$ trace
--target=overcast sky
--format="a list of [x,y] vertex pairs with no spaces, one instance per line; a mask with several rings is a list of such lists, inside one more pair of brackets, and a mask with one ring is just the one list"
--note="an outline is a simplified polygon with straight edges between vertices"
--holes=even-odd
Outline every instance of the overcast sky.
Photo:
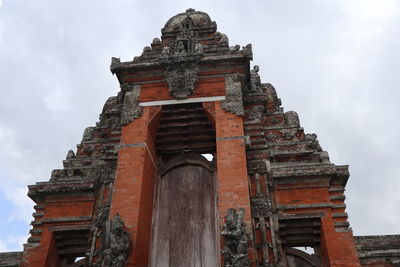
[[286,111],[297,110],[306,133],[317,133],[322,148],[330,153],[331,162],[340,165],[349,164],[351,176],[347,185],[346,200],[350,223],[355,235],[399,233],[400,208],[400,105],[400,0],[301,0],[225,1],[163,1],[93,0],[89,1],[73,0],[0,0],[0,251],[22,250],[22,244],[26,241],[33,210],[33,202],[26,196],[28,184],[48,180],[52,169],[61,168],[68,150],[76,148],[85,127],[95,125],[105,100],[119,91],[117,79],[109,71],[111,56],[120,57],[122,61],[128,61],[140,54],[144,46],[149,45],[154,37],[161,37],[160,29],[171,16],[191,8],[207,12],[218,25],[218,30],[228,35],[231,45],[253,43],[254,64],[260,65],[261,82],[274,84]]

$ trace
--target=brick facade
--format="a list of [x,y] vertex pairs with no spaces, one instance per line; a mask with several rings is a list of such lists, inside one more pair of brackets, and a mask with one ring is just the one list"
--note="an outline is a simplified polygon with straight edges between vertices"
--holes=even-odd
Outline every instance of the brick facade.
[[[315,134],[306,134],[295,111],[284,112],[274,87],[270,84],[261,83],[257,66],[250,70],[252,55],[251,45],[230,47],[226,36],[216,31],[216,25],[207,14],[190,9],[171,18],[163,28],[161,40],[156,38],[149,47],[145,47],[142,55],[129,62],[121,62],[116,58],[112,59],[111,70],[117,77],[121,85],[121,91],[106,102],[96,126],[87,128],[76,152],[69,151],[62,170],[53,170],[50,181],[29,186],[29,195],[36,203],[31,235],[24,249],[21,266],[117,266],[156,266],[151,260],[152,235],[156,227],[153,219],[158,182],[168,163],[191,154],[213,154],[215,168],[217,235],[215,242],[220,245],[219,257],[214,266],[369,266],[397,266],[399,252],[396,241],[386,242],[385,236],[375,241],[391,251],[393,258],[372,260],[367,252],[366,237],[354,239],[345,211],[344,192],[349,175],[347,166],[338,166],[330,162],[328,153],[322,150]],[[315,250],[312,255],[299,251],[297,247],[310,247]],[[190,157],[180,165],[200,163]]]

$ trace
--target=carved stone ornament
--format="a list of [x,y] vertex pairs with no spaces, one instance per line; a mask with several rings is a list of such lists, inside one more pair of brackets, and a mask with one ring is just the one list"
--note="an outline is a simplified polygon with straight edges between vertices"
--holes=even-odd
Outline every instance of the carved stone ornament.
[[93,137],[94,127],[89,127],[85,128],[83,135],[82,141],[89,141],[93,139]]
[[257,65],[256,65],[252,68],[254,69],[250,71],[250,90],[255,91],[261,91],[261,80],[259,74],[258,75],[259,70],[259,66]]
[[222,251],[224,258],[224,267],[245,267],[249,266],[249,261],[247,249],[248,245],[247,244],[248,241],[246,233],[246,229],[245,225],[243,221],[244,214],[244,210],[242,207],[238,212],[234,209],[229,209],[226,217],[225,218],[225,222],[223,230],[221,233],[224,241],[224,247]]
[[254,106],[249,114],[249,119],[254,120],[258,120],[256,121],[261,122],[263,117],[264,111],[265,110],[264,106],[257,105],[259,106]]
[[100,267],[124,267],[128,255],[129,249],[129,240],[128,235],[124,229],[124,223],[121,218],[118,212],[111,221],[106,221],[106,234],[105,243],[102,251],[99,258],[93,266]]
[[269,132],[266,136],[266,137],[269,141],[274,142],[276,140],[277,136],[277,135],[271,132]]
[[73,150],[69,150],[67,154],[66,159],[70,159],[75,157],[75,154]]
[[169,87],[169,93],[177,99],[185,99],[189,96],[194,93],[198,78],[199,64],[200,60],[204,53],[202,44],[195,40],[195,33],[193,27],[193,20],[188,12],[188,14],[179,25],[179,32],[176,34],[175,39],[170,46],[165,46],[162,51],[161,58],[161,62],[163,62],[165,66],[164,74]]
[[267,95],[267,96],[273,103],[273,110],[266,110],[269,112],[276,112],[283,111],[283,108],[281,107],[282,103],[280,98],[278,98],[276,91],[272,84],[266,83],[267,84],[263,84],[263,86]]
[[107,205],[98,210],[94,224],[95,226],[100,227],[104,226],[109,214],[110,207]]
[[111,62],[110,69],[112,73],[115,73],[115,71],[119,66],[120,68],[121,63],[120,58],[118,58],[112,57]]
[[231,113],[239,116],[243,116],[244,114],[242,94],[242,85],[244,77],[241,73],[237,73],[233,75],[225,78],[225,85],[226,97],[224,101],[222,101],[221,107],[225,110]]
[[254,197],[251,198],[251,205],[252,213],[253,217],[268,217],[271,215],[272,211],[271,201],[267,197],[262,194],[259,194]]
[[310,134],[306,134],[305,137],[305,141],[307,142],[307,146],[312,149],[314,149],[318,151],[322,151],[322,149],[320,145],[318,140],[317,139],[317,135],[314,133]]
[[124,83],[125,84],[121,84],[121,90],[125,92],[121,116],[121,125],[125,125],[138,118],[142,115],[143,111],[143,107],[139,106],[139,102],[138,100],[140,93],[140,87],[139,85],[135,85]]
[[169,87],[169,93],[177,99],[185,99],[192,94],[193,94],[198,80],[197,74],[199,70],[198,64],[197,62],[193,62],[187,61],[189,62],[174,63],[167,66],[164,73]]
[[119,96],[115,96],[108,98],[105,104],[104,104],[102,112],[99,117],[100,121],[95,125],[102,128],[106,128],[117,129],[120,125],[120,121],[121,105],[118,100],[119,100]]
[[287,111],[289,112],[285,112],[284,115],[286,125],[292,127],[300,127],[299,117],[297,113],[294,111]]
[[292,131],[286,130],[282,132],[284,133],[283,134],[282,136],[287,140],[291,140],[293,139],[295,135]]
[[251,160],[247,162],[247,168],[249,173],[266,173],[267,171],[267,165],[265,161],[263,160]]

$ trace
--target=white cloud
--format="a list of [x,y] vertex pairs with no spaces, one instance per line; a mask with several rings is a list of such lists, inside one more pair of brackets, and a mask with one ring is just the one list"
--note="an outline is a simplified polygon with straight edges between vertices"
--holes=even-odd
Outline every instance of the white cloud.
[[28,237],[28,235],[18,236],[11,236],[10,235],[0,238],[0,253],[3,252],[17,251],[21,251],[23,250],[23,246],[22,245],[27,242],[26,241]]
[[33,208],[34,202],[29,198],[27,196],[28,189],[25,187],[11,187],[4,191],[7,199],[13,204],[14,208],[8,219],[9,222],[16,221],[23,221],[28,224],[33,220],[32,214],[34,210]]
[[58,120],[62,119],[64,114],[67,112],[71,111],[73,106],[70,100],[70,91],[68,91],[57,86],[54,87],[56,88],[50,88],[49,92],[44,97],[44,102],[46,107],[49,111],[51,116],[54,120]]

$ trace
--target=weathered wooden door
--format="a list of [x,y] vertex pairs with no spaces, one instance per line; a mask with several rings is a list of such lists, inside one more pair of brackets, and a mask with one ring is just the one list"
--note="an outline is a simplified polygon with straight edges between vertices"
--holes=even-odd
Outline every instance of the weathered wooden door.
[[190,267],[212,267],[219,266],[217,252],[216,223],[216,204],[214,172],[208,161],[199,156],[183,156],[171,161],[158,177],[157,188],[153,217],[151,264],[152,267],[164,267],[168,266],[177,267],[185,266]]
[[314,255],[311,255],[298,249],[292,248],[286,248],[285,250],[287,265],[289,267],[316,267],[320,266],[318,256]]

